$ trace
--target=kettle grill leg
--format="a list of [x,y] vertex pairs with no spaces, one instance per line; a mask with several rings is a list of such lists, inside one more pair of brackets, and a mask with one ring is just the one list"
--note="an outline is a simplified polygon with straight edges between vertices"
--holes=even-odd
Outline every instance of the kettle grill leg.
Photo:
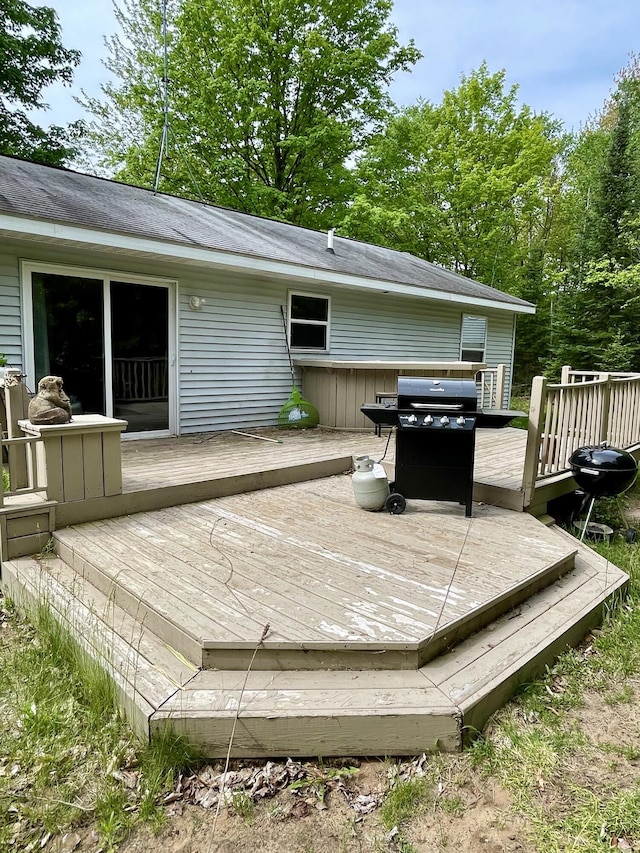
[[593,510],[596,498],[592,497],[590,501],[589,507],[587,515],[582,531],[579,542],[582,542],[586,534],[591,515]]

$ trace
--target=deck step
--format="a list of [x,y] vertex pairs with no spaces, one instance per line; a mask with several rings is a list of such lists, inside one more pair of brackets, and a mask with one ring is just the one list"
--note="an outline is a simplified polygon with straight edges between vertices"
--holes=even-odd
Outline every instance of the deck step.
[[509,699],[520,685],[538,676],[559,654],[582,639],[589,629],[601,621],[604,606],[627,588],[628,576],[580,545],[575,569],[525,602],[517,612],[502,617],[455,648],[415,672],[327,672],[320,675],[310,672],[201,672],[154,714],[149,724],[154,731],[169,725],[185,734],[212,756],[225,755],[237,712],[240,724],[236,726],[232,754],[239,757],[278,755],[415,754],[423,750],[459,750],[464,741],[483,728],[489,716]]
[[[55,550],[59,558],[75,571],[78,577],[99,591],[102,595],[136,620],[143,624],[169,646],[175,649],[197,668],[202,667],[203,645],[197,633],[187,628],[194,622],[187,607],[180,611],[164,609],[162,596],[150,594],[154,588],[152,583],[135,586],[124,566],[119,562],[117,557],[89,537],[83,537],[81,546],[74,534],[74,529],[70,528],[54,533]],[[173,583],[172,577],[164,577],[162,583],[167,584]],[[118,543],[126,551],[126,543]],[[91,525],[83,525],[87,530]]]
[[41,607],[47,607],[57,620],[66,626],[88,654],[99,662],[113,678],[126,714],[134,729],[146,739],[149,732],[148,721],[157,708],[196,675],[197,668],[159,638],[141,621],[133,617],[57,557],[40,558],[24,557],[2,563],[2,583],[5,593],[25,612],[33,614]]
[[[535,679],[564,651],[579,644],[591,629],[601,623],[606,609],[625,595],[629,582],[629,576],[585,545],[579,543],[574,570],[524,603],[512,613],[504,616],[445,655],[433,661],[423,670],[460,710],[464,721],[464,740],[482,729],[490,715],[503,705],[520,686]],[[577,541],[559,528],[553,529],[573,544]]]
[[586,547],[578,544],[574,569],[448,652],[416,670],[294,671],[271,670],[197,671],[125,610],[59,558],[41,559],[24,558],[3,563],[2,581],[9,596],[26,607],[43,600],[113,676],[132,724],[143,735],[169,727],[188,736],[212,758],[225,756],[237,715],[232,756],[245,757],[415,754],[423,750],[457,750],[522,683],[537,676],[561,651],[579,641],[600,619],[607,602],[624,591],[629,577]]
[[[413,509],[400,518],[363,512],[354,504],[349,478],[339,477],[314,483],[102,521],[59,530],[54,534],[57,553],[80,575],[196,665],[204,669],[241,670],[247,667],[266,625],[270,626],[252,668],[267,670],[415,670],[510,611],[573,568],[577,542],[559,539],[533,517],[486,506],[476,507],[474,519],[465,519],[445,508]],[[339,526],[329,522],[331,511],[342,518]]]

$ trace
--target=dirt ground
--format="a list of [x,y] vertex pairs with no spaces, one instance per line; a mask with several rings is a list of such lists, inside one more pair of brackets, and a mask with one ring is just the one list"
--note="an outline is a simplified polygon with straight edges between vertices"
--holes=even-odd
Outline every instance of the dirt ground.
[[[263,853],[367,853],[398,850],[391,834],[382,827],[378,811],[361,818],[347,804],[339,792],[329,795],[326,809],[319,810],[313,802],[305,809],[299,809],[300,799],[285,791],[273,800],[259,804],[251,821],[222,812],[216,823],[215,815],[193,806],[177,809],[157,836],[147,829],[132,838],[122,847],[122,853],[155,853],[159,850],[175,853],[253,853],[257,848]],[[455,850],[459,853],[496,853],[534,850],[522,841],[523,829],[521,820],[510,813],[510,799],[500,788],[492,785],[479,787],[470,781],[460,788],[456,786],[456,815],[449,814],[432,805],[427,811],[412,820],[404,834],[417,851]],[[379,761],[362,764],[357,785],[361,788],[384,789],[385,773]]]
[[[403,850],[381,823],[379,808],[364,817],[355,813],[339,790],[329,793],[325,808],[313,797],[305,799],[287,790],[256,805],[252,817],[241,817],[222,810],[216,821],[215,811],[176,802],[167,807],[167,821],[157,834],[145,828],[129,839],[121,849],[123,853],[255,853],[375,853]],[[534,853],[536,847],[526,817],[518,811],[511,797],[497,782],[471,766],[466,755],[444,756],[439,765],[439,779],[428,802],[416,808],[415,816],[403,826],[404,835],[417,853],[479,853]],[[606,704],[601,693],[586,693],[582,706],[567,717],[566,730],[580,730],[588,735],[588,743],[545,779],[532,780],[535,804],[551,821],[566,814],[571,807],[571,787],[575,782],[606,798],[608,792],[634,789],[640,781],[640,706],[627,683],[619,685],[624,701]],[[388,765],[382,761],[365,761],[348,783],[358,794],[379,794],[387,789]],[[621,844],[622,849],[640,850],[640,839]]]

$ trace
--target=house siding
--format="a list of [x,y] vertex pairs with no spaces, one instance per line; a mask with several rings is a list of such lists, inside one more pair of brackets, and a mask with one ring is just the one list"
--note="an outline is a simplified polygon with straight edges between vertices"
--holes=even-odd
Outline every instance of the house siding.
[[[87,267],[125,273],[177,280],[177,371],[179,386],[179,432],[186,433],[273,425],[291,390],[292,382],[280,310],[292,289],[331,297],[330,347],[327,358],[459,360],[461,317],[470,310],[458,304],[446,304],[388,294],[354,292],[346,289],[310,288],[308,282],[297,288],[290,282],[264,276],[239,275],[182,263],[170,264],[144,261],[111,253],[65,250],[47,246],[16,246],[13,254],[0,255],[0,298],[4,298],[8,309],[0,318],[0,349],[22,363],[19,273],[19,259]],[[506,362],[510,378],[513,323],[511,312],[488,314],[487,359],[492,363]],[[189,301],[193,295],[204,301],[198,310],[191,309]]]
[[6,356],[10,366],[22,368],[22,330],[20,306],[20,287],[18,258],[3,251],[0,255],[0,353]]
[[508,408],[511,395],[513,368],[513,356],[515,325],[515,320],[513,316],[497,314],[488,315],[487,343],[486,362],[488,367],[497,367],[498,363],[506,365],[504,397],[502,402],[503,408]]

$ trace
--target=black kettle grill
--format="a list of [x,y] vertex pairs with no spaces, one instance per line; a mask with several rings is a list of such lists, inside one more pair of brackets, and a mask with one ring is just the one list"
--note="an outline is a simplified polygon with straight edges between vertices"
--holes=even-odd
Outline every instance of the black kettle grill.
[[617,497],[629,489],[637,478],[638,466],[636,459],[627,451],[612,447],[604,442],[598,445],[581,447],[572,453],[569,462],[573,477],[579,487],[586,493],[589,507],[580,539],[584,539],[596,499],[603,497]]

